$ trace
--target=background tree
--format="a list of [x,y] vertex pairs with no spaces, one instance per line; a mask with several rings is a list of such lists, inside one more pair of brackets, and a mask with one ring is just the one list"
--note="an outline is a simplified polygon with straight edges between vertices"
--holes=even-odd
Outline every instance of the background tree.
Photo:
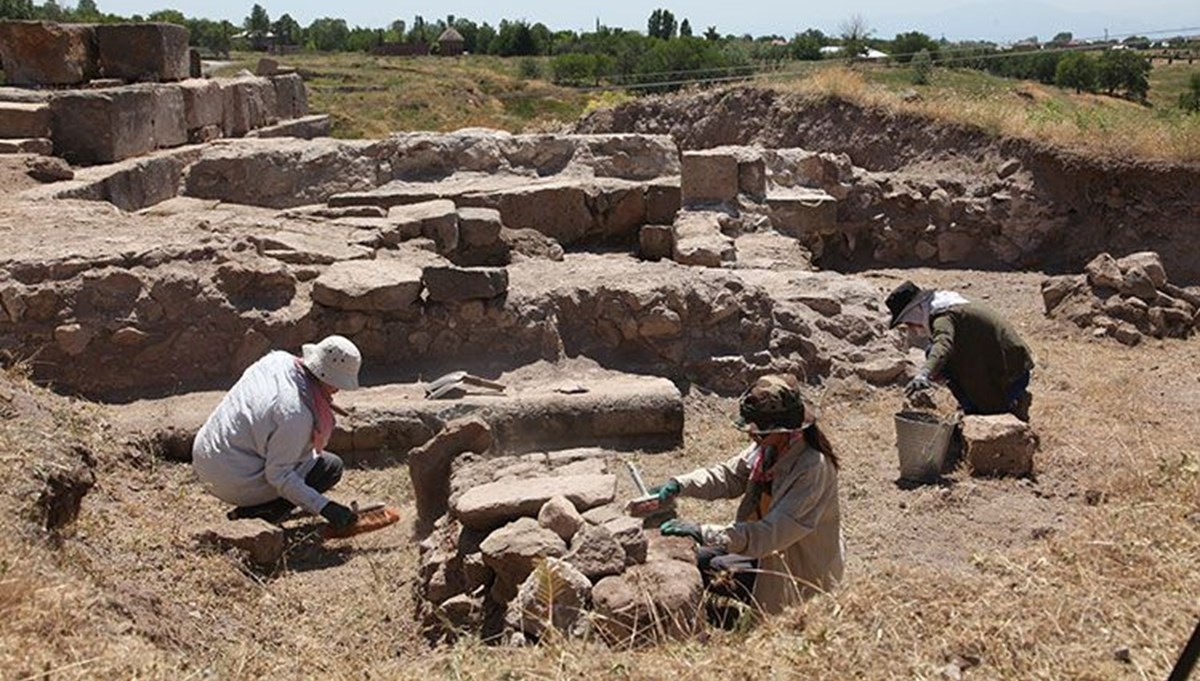
[[341,51],[346,49],[350,32],[345,20],[325,17],[314,20],[305,30],[306,44],[310,49],[321,51]]
[[1096,89],[1097,71],[1095,62],[1091,56],[1081,52],[1068,52],[1058,62],[1055,75],[1055,84],[1061,87],[1075,89],[1076,93],[1080,93],[1084,91],[1092,92]]
[[255,35],[262,35],[270,32],[271,22],[267,11],[260,4],[254,4],[249,15],[244,21],[243,27],[248,34]]
[[99,21],[102,16],[96,4],[95,0],[79,0],[74,11],[74,19],[83,22],[92,22]]
[[1200,113],[1200,72],[1190,74],[1188,89],[1179,95],[1179,107],[1189,113]]
[[685,17],[681,22],[679,26],[679,33],[680,37],[693,37],[693,33],[692,28],[689,21]]
[[1097,59],[1097,78],[1099,86],[1109,94],[1121,92],[1126,96],[1139,101],[1144,101],[1149,90],[1149,75],[1151,68],[1150,61],[1130,50],[1119,50],[1107,49]]
[[1064,32],[1060,32],[1055,35],[1048,44],[1055,47],[1064,47],[1070,45],[1073,40],[1073,33],[1065,31]]
[[867,41],[873,31],[868,26],[865,19],[860,14],[855,14],[839,24],[839,30],[842,43],[842,53],[849,58],[856,58],[864,54],[867,48]]
[[175,24],[183,26],[187,25],[186,19],[183,13],[177,10],[167,9],[151,12],[147,17],[147,21]]
[[933,59],[928,49],[922,49],[911,57],[912,77],[912,82],[917,85],[924,85],[929,83],[933,68]]
[[677,23],[675,17],[669,10],[661,9],[654,9],[651,14],[648,21],[647,32],[647,36],[666,40],[674,37],[677,29]]
[[715,26],[709,26],[705,31],[704,35],[704,39],[710,41],[715,41],[720,40],[720,35]]
[[298,22],[288,14],[285,13],[276,20],[272,25],[272,31],[276,36],[277,42],[282,45],[299,45],[303,42],[302,28]]
[[810,28],[801,33],[796,34],[788,46],[789,52],[792,58],[800,60],[818,60],[822,58],[821,48],[829,42],[821,30]]
[[913,59],[916,54],[923,50],[927,52],[931,60],[935,60],[939,50],[939,44],[929,36],[917,30],[905,33],[898,34],[892,42],[891,47],[891,53],[898,62],[905,63]]

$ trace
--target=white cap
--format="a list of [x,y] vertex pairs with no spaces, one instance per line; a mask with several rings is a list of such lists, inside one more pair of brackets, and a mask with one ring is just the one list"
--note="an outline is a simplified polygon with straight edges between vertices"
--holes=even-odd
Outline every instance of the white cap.
[[337,335],[332,335],[315,344],[303,344],[302,349],[302,360],[305,367],[321,381],[340,390],[353,390],[359,388],[358,375],[361,364],[361,354],[357,347],[347,338]]

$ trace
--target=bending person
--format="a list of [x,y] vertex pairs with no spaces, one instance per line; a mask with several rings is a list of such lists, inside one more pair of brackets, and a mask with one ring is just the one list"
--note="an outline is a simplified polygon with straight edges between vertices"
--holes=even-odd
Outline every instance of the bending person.
[[739,401],[739,427],[750,435],[753,444],[724,463],[674,478],[654,489],[663,500],[679,495],[709,500],[742,497],[732,525],[702,525],[682,520],[669,520],[660,527],[663,534],[692,537],[698,544],[697,559],[706,586],[712,593],[736,597],[768,613],[776,613],[810,595],[831,590],[843,577],[844,553],[838,496],[838,462],[827,440],[816,425],[813,412],[803,402],[798,381],[792,375],[771,375],[758,379]]
[[1011,325],[990,308],[951,291],[923,290],[907,280],[888,295],[885,303],[891,313],[890,328],[902,326],[927,344],[927,361],[905,388],[907,395],[929,389],[932,381],[944,380],[965,414],[995,414],[1010,413],[1027,422],[1032,399],[1028,389],[1033,362],[1030,350]]
[[350,509],[323,496],[341,479],[344,464],[339,457],[324,450],[334,429],[333,395],[339,391],[357,389],[361,354],[350,340],[336,335],[302,347],[302,358],[282,351],[272,351],[251,365],[225,396],[198,433],[193,446],[193,467],[204,488],[221,500],[236,506],[227,516],[232,519],[257,517],[277,524],[297,506],[324,518],[337,527],[352,525],[356,516]]

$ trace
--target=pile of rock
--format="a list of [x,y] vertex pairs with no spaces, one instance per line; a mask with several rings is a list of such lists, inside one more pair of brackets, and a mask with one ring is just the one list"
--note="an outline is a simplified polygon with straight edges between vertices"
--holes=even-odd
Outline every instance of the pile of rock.
[[1200,324],[1200,288],[1175,286],[1169,282],[1160,256],[1153,252],[1137,252],[1118,259],[1105,252],[1099,255],[1086,265],[1084,274],[1050,277],[1042,285],[1042,293],[1047,316],[1069,320],[1082,328],[1091,328],[1096,336],[1111,337],[1126,345],[1137,345],[1145,335],[1157,338],[1185,338],[1190,336]]
[[488,439],[486,425],[477,421],[448,423],[447,429],[410,455],[410,470],[418,497],[418,532],[432,528],[420,543],[418,614],[431,640],[451,639],[467,634],[512,642],[535,642],[552,629],[569,636],[593,635],[613,644],[635,643],[685,635],[695,629],[702,591],[699,572],[692,562],[690,543],[644,531],[640,520],[623,515],[616,501],[617,477],[609,472],[606,451],[579,450],[493,458],[487,457]]

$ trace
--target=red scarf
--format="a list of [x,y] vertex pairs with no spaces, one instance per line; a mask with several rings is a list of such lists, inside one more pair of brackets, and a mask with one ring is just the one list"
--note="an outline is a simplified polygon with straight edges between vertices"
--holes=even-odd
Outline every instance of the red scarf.
[[[756,450],[750,474],[750,481],[759,484],[769,483],[773,478],[775,465],[778,458],[778,450],[768,457],[768,449],[759,445]],[[803,430],[791,431],[787,446],[788,449],[794,444],[797,438],[803,438]]]
[[323,451],[330,439],[335,425],[335,419],[332,407],[332,397],[327,391],[323,383],[315,378],[304,366],[301,358],[295,358],[296,366],[302,373],[308,383],[309,391],[312,396],[312,402],[310,406],[314,416],[314,423],[312,439],[314,449],[319,452]]

